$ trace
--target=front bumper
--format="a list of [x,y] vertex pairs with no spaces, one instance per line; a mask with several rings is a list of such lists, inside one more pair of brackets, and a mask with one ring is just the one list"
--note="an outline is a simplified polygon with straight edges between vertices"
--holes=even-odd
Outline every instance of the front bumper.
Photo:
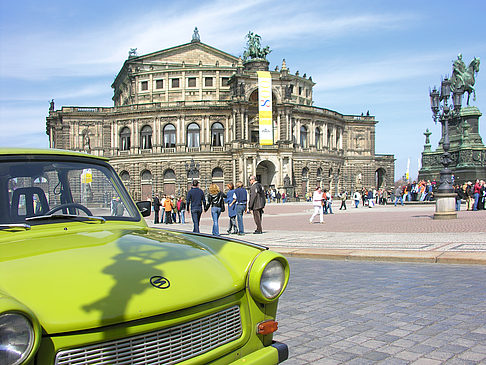
[[288,346],[285,344],[280,342],[274,341],[272,345],[261,349],[250,354],[231,363],[231,365],[243,365],[274,364],[278,364],[288,359]]

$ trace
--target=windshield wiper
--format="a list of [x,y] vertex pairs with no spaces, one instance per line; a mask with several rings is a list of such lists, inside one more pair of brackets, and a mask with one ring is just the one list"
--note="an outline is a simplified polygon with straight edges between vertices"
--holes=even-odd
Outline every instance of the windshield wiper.
[[26,221],[42,220],[61,219],[80,219],[100,222],[102,224],[106,222],[106,219],[102,217],[96,216],[83,216],[68,214],[52,214],[48,215],[36,216],[25,218]]
[[0,223],[0,229],[12,229],[19,228],[27,230],[31,230],[31,226],[27,224],[23,223],[16,224],[4,223]]

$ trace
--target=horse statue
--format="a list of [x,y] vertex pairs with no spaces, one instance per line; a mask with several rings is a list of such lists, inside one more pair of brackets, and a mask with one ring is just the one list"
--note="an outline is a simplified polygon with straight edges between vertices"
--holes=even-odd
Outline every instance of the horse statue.
[[475,87],[474,89],[475,81],[475,76],[479,71],[480,59],[475,57],[471,62],[467,68],[462,58],[462,54],[458,54],[458,59],[453,62],[453,72],[451,78],[451,87],[452,91],[466,92],[468,93],[467,102],[468,107],[471,92],[473,95],[473,100],[476,100]]
[[268,46],[264,48],[261,47],[261,38],[258,34],[254,34],[254,33],[250,31],[246,36],[247,40],[247,49],[243,55],[245,61],[249,59],[266,59],[266,55],[268,55],[271,51]]

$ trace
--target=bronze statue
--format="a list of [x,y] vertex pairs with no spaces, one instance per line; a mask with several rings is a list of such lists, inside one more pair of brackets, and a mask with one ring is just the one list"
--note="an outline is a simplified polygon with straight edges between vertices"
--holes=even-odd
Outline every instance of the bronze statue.
[[459,54],[457,59],[453,63],[453,72],[451,78],[451,91],[458,91],[463,93],[466,92],[468,93],[467,101],[467,105],[469,105],[469,101],[470,95],[472,92],[474,101],[476,96],[474,87],[475,81],[475,74],[479,71],[480,59],[475,57],[471,62],[467,68],[462,58],[462,54]]
[[250,31],[246,36],[247,40],[247,49],[243,55],[245,61],[251,59],[261,59],[266,60],[266,55],[268,55],[271,51],[268,46],[262,49],[261,42],[261,38],[258,34],[254,34],[254,33]]

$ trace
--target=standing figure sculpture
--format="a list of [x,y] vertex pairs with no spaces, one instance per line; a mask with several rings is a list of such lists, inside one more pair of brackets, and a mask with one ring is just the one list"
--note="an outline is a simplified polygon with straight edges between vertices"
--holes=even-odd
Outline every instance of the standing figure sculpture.
[[475,81],[475,74],[479,71],[480,59],[475,57],[471,62],[467,68],[462,58],[462,54],[459,54],[457,59],[453,63],[453,72],[451,78],[451,89],[454,93],[454,91],[463,93],[466,92],[468,93],[467,102],[468,107],[470,95],[472,92],[474,101],[476,96],[474,87]]

